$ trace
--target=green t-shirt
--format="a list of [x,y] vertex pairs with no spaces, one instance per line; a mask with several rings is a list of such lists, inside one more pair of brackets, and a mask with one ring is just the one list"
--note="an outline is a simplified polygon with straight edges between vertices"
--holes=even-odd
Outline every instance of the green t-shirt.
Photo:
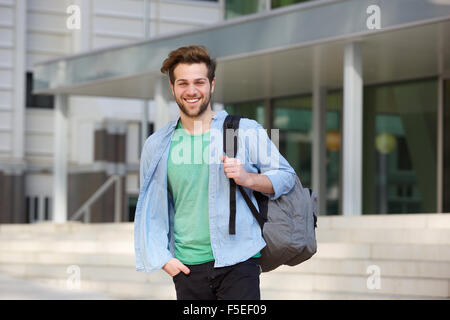
[[183,263],[190,265],[205,263],[214,260],[210,241],[209,222],[208,190],[209,178],[209,167],[208,163],[210,136],[209,131],[202,134],[192,135],[182,128],[181,121],[179,121],[173,136],[170,148],[168,162],[168,188],[173,197],[175,213],[174,220],[175,257]]
[[[191,135],[184,129],[179,121],[171,142],[169,153],[167,174],[168,180],[168,188],[173,198],[175,211],[174,220],[175,257],[184,264],[192,265],[205,263],[214,260],[210,241],[208,193],[209,179],[209,151],[210,135],[209,131],[196,135]],[[261,253],[257,253],[254,258],[260,257]]]

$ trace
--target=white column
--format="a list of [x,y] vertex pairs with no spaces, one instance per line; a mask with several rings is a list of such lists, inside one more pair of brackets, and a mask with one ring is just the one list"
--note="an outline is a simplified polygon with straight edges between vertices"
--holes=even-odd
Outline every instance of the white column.
[[68,153],[68,145],[69,141],[68,136],[68,96],[63,94],[59,94],[55,96],[54,125],[54,148],[53,185],[53,222],[62,223],[67,221],[67,203],[68,199],[67,195],[68,189],[68,173],[67,169]]
[[154,99],[156,107],[156,117],[154,125],[156,131],[157,130],[163,127],[169,123],[170,119],[170,110],[169,101],[167,97],[167,89],[163,86],[169,86],[168,81],[163,77],[159,77],[156,81]]
[[[141,127],[141,151],[142,149],[144,144],[149,134],[148,126],[149,120],[149,110],[148,112],[149,105],[149,101],[147,100],[143,100],[142,102]],[[145,40],[146,39],[148,39],[150,35],[150,0],[144,0],[144,28],[143,32]]]
[[14,66],[14,112],[13,119],[14,123],[13,128],[13,141],[12,145],[13,149],[13,158],[19,162],[23,162],[24,154],[24,143],[25,121],[25,67],[26,63],[25,59],[26,45],[26,0],[15,0],[16,7],[15,14],[15,43]]
[[362,139],[363,133],[362,126],[363,104],[362,96],[363,92],[361,47],[359,43],[350,43],[345,46],[344,61],[344,83],[343,124],[342,169],[343,173],[342,192],[342,207],[343,215],[362,215]]
[[149,134],[148,126],[149,120],[148,102],[147,100],[143,100],[142,102],[141,125],[141,150]]
[[320,87],[319,83],[315,83],[313,87],[313,110],[312,114],[313,118],[313,128],[312,151],[312,189],[319,195],[318,200],[318,212],[322,215],[326,214],[327,187],[326,183],[327,179],[326,160],[326,102],[327,92],[326,88]]
[[92,1],[88,0],[73,0],[73,4],[78,6],[80,9],[80,29],[76,29],[72,30],[72,53],[76,53],[85,52],[91,49],[91,9]]

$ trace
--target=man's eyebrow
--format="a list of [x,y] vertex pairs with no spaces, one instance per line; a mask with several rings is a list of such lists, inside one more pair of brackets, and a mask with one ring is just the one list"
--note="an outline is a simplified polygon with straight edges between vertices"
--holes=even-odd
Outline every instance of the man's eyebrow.
[[[208,80],[208,79],[207,77],[203,77],[201,78],[197,78],[192,81]],[[189,81],[186,79],[181,78],[182,79],[178,79],[174,82],[176,82]]]

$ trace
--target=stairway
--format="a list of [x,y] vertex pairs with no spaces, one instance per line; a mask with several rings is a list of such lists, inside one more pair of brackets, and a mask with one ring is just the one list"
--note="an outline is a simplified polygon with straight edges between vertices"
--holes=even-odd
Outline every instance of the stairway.
[[[450,214],[413,214],[407,215],[379,215],[319,217],[317,233],[318,241],[318,252],[313,258],[295,267],[283,266],[274,271],[261,275],[261,299],[450,299]],[[162,271],[149,274],[135,271],[135,265],[132,223],[85,224],[76,222],[62,224],[44,223],[24,225],[0,225],[0,273],[72,289],[79,282],[79,289],[95,292],[104,292],[120,299],[175,299],[175,292],[171,278]],[[75,281],[78,272],[80,281]]]

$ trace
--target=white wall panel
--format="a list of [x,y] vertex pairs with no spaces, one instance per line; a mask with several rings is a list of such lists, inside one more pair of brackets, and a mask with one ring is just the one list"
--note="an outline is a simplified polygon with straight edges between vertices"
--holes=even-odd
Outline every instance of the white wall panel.
[[25,122],[25,126],[27,134],[37,133],[41,133],[52,134],[53,132],[54,123],[53,110],[36,110],[28,109],[26,112]]
[[94,124],[92,121],[80,120],[75,121],[75,130],[72,130],[71,141],[71,147],[69,157],[73,162],[80,164],[89,164],[94,162]]
[[93,49],[95,49],[107,47],[124,44],[131,43],[135,41],[136,40],[131,39],[121,38],[106,36],[96,36],[94,39]]
[[169,34],[173,33],[182,32],[199,28],[199,26],[191,25],[193,24],[173,23],[169,23],[161,22],[160,27],[160,33],[163,34]]
[[127,174],[126,179],[126,192],[129,194],[139,194],[139,179],[138,174]]
[[0,130],[10,130],[12,126],[12,112],[10,111],[4,111],[0,110]]
[[10,90],[0,90],[0,110],[11,110],[12,108],[12,91]]
[[13,32],[12,28],[2,27],[0,27],[0,45],[5,46],[12,46],[13,44]]
[[0,69],[0,87],[12,87],[12,83],[13,79],[12,70],[4,70]]
[[[37,10],[42,11],[51,11],[64,12],[65,14],[67,6],[71,4],[71,1],[63,0],[28,0],[27,3],[27,7],[29,11],[33,11]],[[97,0],[92,0],[95,1]]]
[[135,19],[115,17],[100,17],[96,16],[94,23],[94,32],[107,33],[129,34],[132,36],[137,37],[142,37],[144,28],[142,19]]
[[36,33],[30,33],[29,31],[27,39],[27,47],[28,51],[50,52],[60,54],[62,55],[70,53],[70,39],[66,36],[54,34]]
[[186,2],[187,3],[179,2],[161,2],[160,13],[161,18],[179,19],[181,22],[185,19],[192,22],[196,21],[200,24],[209,24],[214,23],[221,20],[221,14],[220,7],[218,4],[214,6],[209,3],[201,4]]
[[122,0],[118,1],[104,0],[95,0],[93,3],[95,13],[105,13],[110,12],[126,14],[131,15],[137,15],[143,17],[144,4],[143,0],[138,1],[134,0]]
[[0,131],[0,151],[7,152],[11,151],[12,150],[11,145],[12,134],[9,132],[4,132]]
[[37,134],[29,135],[27,133],[25,141],[25,152],[27,155],[32,154],[36,155],[37,154],[45,155],[49,155],[53,154],[53,136],[49,135],[41,135]]
[[139,163],[139,158],[140,148],[139,144],[140,140],[140,127],[139,123],[128,123],[127,125],[126,142],[126,163]]
[[25,191],[26,195],[35,195],[33,196],[39,195],[52,196],[53,179],[52,175],[42,174],[34,174],[28,173],[25,177]]
[[3,66],[7,66],[12,67],[13,65],[13,53],[11,49],[4,48],[0,48],[0,65]]
[[0,25],[3,26],[13,26],[14,20],[14,10],[13,8],[5,7],[0,7]]
[[27,55],[26,70],[30,71],[33,70],[34,65],[40,62],[41,62],[56,58],[60,56],[60,54],[43,53],[39,53],[29,52]]
[[36,30],[47,31],[53,32],[70,34],[70,31],[66,28],[66,23],[68,15],[64,14],[59,15],[52,14],[48,14],[44,12],[28,12],[27,17],[27,30],[31,30],[36,31]]

